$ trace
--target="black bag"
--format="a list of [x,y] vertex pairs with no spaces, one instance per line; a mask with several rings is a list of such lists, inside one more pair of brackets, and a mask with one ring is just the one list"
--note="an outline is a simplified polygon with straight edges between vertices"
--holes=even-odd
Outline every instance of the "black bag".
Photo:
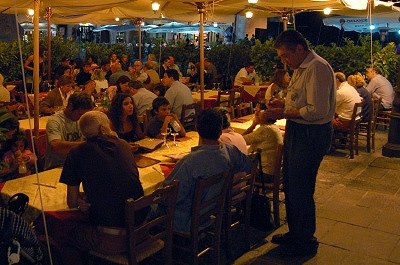
[[253,193],[251,208],[251,213],[250,220],[251,226],[265,232],[273,230],[275,228],[273,223],[271,209],[271,205],[268,197],[267,197],[256,192]]

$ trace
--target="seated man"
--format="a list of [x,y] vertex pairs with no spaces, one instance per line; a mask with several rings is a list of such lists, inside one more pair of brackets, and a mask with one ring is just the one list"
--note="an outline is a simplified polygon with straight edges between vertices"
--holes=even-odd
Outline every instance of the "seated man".
[[190,232],[192,206],[194,194],[194,189],[197,179],[215,175],[230,169],[233,173],[249,171],[251,167],[251,160],[234,146],[218,142],[222,131],[222,116],[216,111],[211,109],[207,109],[200,114],[197,120],[196,124],[199,135],[199,146],[193,147],[191,153],[179,160],[173,170],[163,184],[167,184],[174,180],[179,180],[180,184],[176,206],[174,224],[174,230],[178,232],[182,232],[186,233]]
[[[67,203],[70,208],[75,208],[89,212],[89,223],[78,223],[71,233],[69,244],[77,250],[85,251],[94,250],[106,254],[119,254],[127,251],[128,243],[125,220],[125,201],[129,198],[136,199],[143,196],[144,192],[139,179],[139,173],[129,144],[115,136],[110,127],[110,123],[105,113],[97,111],[90,111],[82,115],[79,121],[79,128],[87,141],[72,149],[67,158],[61,175],[60,182],[67,184]],[[63,264],[80,264],[79,255],[70,255],[73,250],[69,249],[69,255],[63,259],[74,258]],[[137,223],[141,223],[146,217],[147,209],[145,209],[136,216]],[[84,194],[79,193],[79,187],[82,182],[84,189]]]
[[175,114],[170,112],[171,108],[169,102],[166,98],[162,97],[158,97],[153,100],[152,105],[152,111],[155,115],[149,122],[146,135],[153,138],[163,138],[162,133],[166,133],[169,128],[174,132],[178,132],[180,137],[184,137],[186,134],[184,127],[181,123],[178,118]]
[[235,77],[234,82],[234,86],[242,86],[244,81],[245,82],[250,83],[254,83],[256,74],[255,67],[254,63],[250,62],[245,66],[246,67],[241,68]]
[[74,81],[72,77],[62,75],[58,80],[57,87],[49,92],[45,98],[44,98],[40,104],[40,112],[46,115],[50,115],[61,109],[66,107],[67,105],[68,98],[72,92],[74,85]]
[[146,89],[141,82],[137,81],[131,81],[130,83],[129,81],[130,94],[131,94],[137,109],[137,114],[138,116],[143,115],[146,111],[146,110],[151,108],[153,100],[158,96],[154,94],[154,93]]
[[87,81],[89,81],[91,78],[91,74],[92,70],[91,66],[93,65],[89,62],[86,62],[83,68],[76,76],[76,82],[79,87],[83,87]]
[[[181,116],[182,108],[183,104],[188,105],[193,103],[193,98],[190,89],[185,85],[179,81],[179,76],[178,72],[174,69],[167,69],[163,77],[162,82],[168,88],[165,94],[165,98],[170,102],[172,111],[175,114],[180,118]],[[194,110],[189,110],[185,112],[185,117],[189,116]]]
[[77,120],[86,112],[93,109],[94,105],[92,100],[88,94],[84,93],[75,93],[70,96],[68,100],[68,105],[64,111],[58,112],[50,117],[46,125],[47,143],[44,169],[50,169],[64,164],[65,159],[71,148],[81,143],[81,134],[79,130]]
[[377,98],[381,97],[382,99],[382,107],[387,110],[391,109],[394,98],[394,92],[393,88],[391,84],[386,78],[379,74],[378,70],[375,68],[368,68],[366,74],[367,78],[369,79],[369,83],[366,88],[366,89],[371,95],[375,95]]
[[336,103],[335,117],[332,121],[332,124],[335,130],[346,130],[350,127],[352,115],[355,103],[361,103],[361,98],[356,89],[346,82],[346,76],[340,72],[335,72],[337,90]]
[[146,72],[143,71],[142,62],[140,61],[135,61],[132,68],[131,66],[129,70],[129,71],[132,80],[139,81],[142,83],[143,83],[147,80],[148,76]]

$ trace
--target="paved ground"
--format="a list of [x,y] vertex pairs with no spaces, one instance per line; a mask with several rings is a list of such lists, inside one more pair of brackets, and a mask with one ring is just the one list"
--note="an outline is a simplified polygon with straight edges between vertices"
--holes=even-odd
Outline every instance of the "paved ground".
[[[346,152],[341,150],[332,155],[325,156],[319,171],[315,196],[317,209],[317,230],[316,235],[320,243],[319,251],[316,256],[310,258],[296,259],[287,259],[280,257],[277,253],[277,245],[268,242],[246,253],[237,259],[234,264],[321,264],[400,264],[400,158],[387,158],[382,156],[381,151],[383,144],[387,142],[387,132],[378,131],[376,138],[377,144],[376,152],[369,154],[365,152],[364,143],[360,142],[360,154],[352,160],[346,157]],[[280,233],[288,231],[286,223],[273,233]],[[272,233],[265,240],[271,240]]]

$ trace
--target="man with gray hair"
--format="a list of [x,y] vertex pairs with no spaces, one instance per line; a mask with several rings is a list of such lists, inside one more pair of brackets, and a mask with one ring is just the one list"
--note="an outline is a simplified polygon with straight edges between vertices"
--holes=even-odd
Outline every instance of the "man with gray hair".
[[[80,145],[72,149],[67,158],[59,182],[67,184],[67,203],[70,208],[77,208],[82,211],[89,213],[89,223],[80,223],[72,230],[69,244],[66,255],[69,261],[64,264],[82,264],[79,255],[71,255],[71,250],[76,252],[93,250],[106,254],[119,254],[127,251],[127,233],[125,229],[125,201],[129,198],[137,199],[145,194],[139,179],[139,173],[129,144],[115,136],[110,128],[110,123],[105,113],[97,111],[89,111],[82,116],[79,121],[79,127],[86,140]],[[137,215],[136,222],[141,223],[147,215],[147,209]],[[82,182],[84,193],[79,193],[79,187]]]

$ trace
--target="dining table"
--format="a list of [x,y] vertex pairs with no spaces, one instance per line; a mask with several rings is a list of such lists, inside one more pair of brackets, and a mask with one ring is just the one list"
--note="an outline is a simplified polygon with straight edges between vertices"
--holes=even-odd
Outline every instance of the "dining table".
[[[19,120],[19,125],[20,129],[24,131],[32,129],[33,131],[34,127],[34,120],[32,116],[31,119],[23,119]],[[46,130],[46,126],[48,119],[51,116],[43,116],[39,118],[39,130]]]
[[[254,114],[249,114],[251,115],[242,116],[244,117],[235,118],[230,121],[230,125],[235,131],[236,132],[241,134],[247,130],[252,124],[254,119]],[[279,128],[283,133],[285,130],[286,123],[286,119],[280,119],[275,122],[275,123]],[[257,125],[256,128],[257,129],[259,125]]]
[[[67,189],[67,185],[59,182],[62,170],[63,168],[59,167],[28,176],[7,181],[0,186],[1,197],[5,203],[10,197],[17,193],[25,193],[30,199],[24,218],[30,222],[34,221],[41,212],[43,202],[43,210],[54,215],[59,216],[66,212],[77,211],[77,209],[70,209],[67,205],[66,201]],[[188,132],[184,138],[177,138],[175,142],[171,139],[167,139],[167,144],[151,152],[145,153],[139,155],[157,160],[155,164],[142,168],[138,168],[139,172],[139,177],[144,190],[145,195],[150,194],[158,188],[164,180],[167,175],[172,171],[173,166],[177,159],[189,153],[192,147],[197,145],[199,137],[197,132]]]
[[[204,90],[204,105],[205,109],[213,108],[218,98],[218,90]],[[197,92],[192,92],[193,102],[196,103],[200,102],[201,100],[201,95],[200,91],[195,91]],[[229,95],[221,95],[221,101],[227,101],[229,97]],[[235,93],[235,98],[236,98],[240,97],[240,93],[238,92]]]

